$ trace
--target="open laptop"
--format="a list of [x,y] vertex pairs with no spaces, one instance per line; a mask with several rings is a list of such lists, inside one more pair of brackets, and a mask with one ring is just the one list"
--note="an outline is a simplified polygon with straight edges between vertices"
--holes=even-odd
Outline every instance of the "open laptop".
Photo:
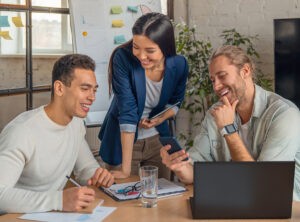
[[193,218],[196,219],[274,219],[291,218],[294,178],[295,162],[194,162],[194,198],[190,199]]

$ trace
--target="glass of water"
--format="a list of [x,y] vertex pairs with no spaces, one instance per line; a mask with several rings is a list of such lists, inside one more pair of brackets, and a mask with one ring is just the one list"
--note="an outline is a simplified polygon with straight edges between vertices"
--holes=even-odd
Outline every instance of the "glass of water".
[[157,199],[158,179],[158,167],[154,166],[144,166],[140,167],[140,172],[141,192],[141,196],[142,206],[145,207],[149,208],[156,207],[157,203]]

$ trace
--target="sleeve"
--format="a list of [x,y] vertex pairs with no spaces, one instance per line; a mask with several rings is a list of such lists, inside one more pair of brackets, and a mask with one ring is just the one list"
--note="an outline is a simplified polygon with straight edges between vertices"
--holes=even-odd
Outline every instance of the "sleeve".
[[200,133],[196,136],[194,140],[193,147],[188,151],[190,155],[191,161],[192,164],[197,161],[213,161],[214,159],[212,158],[210,146],[210,142],[208,132],[207,124],[207,120],[206,116],[204,120],[202,123],[201,130],[200,128]]
[[[174,111],[175,115],[176,115],[179,109],[179,108],[180,107],[176,106],[171,109]],[[166,107],[167,108],[173,105],[171,104],[167,104]]]
[[116,98],[119,111],[119,121],[121,130],[132,132],[134,129],[134,133],[138,122],[138,112],[137,103],[130,80],[129,76],[132,71],[132,69],[129,64],[129,62],[125,54],[118,50],[115,54],[113,58],[113,66],[112,85],[113,91]]
[[62,191],[51,190],[46,192],[39,192],[16,188],[15,187],[24,168],[25,164],[29,161],[31,156],[34,151],[34,145],[32,139],[29,134],[29,130],[13,129],[5,130],[0,134],[0,212],[15,213],[43,212],[53,210],[62,210]]
[[86,131],[84,126],[82,122],[81,127],[82,135],[80,135],[84,138],[82,140],[82,144],[79,150],[77,159],[74,168],[74,174],[76,179],[79,183],[83,185],[87,185],[87,181],[93,176],[95,172],[100,166],[99,164],[94,157],[91,151],[87,142],[84,137],[85,137]]
[[[183,64],[184,68],[183,69],[183,73],[178,74],[181,76],[177,83],[177,85],[171,98],[169,99],[168,104],[174,104],[179,101],[181,102],[177,106],[179,109],[182,102],[183,102],[186,88],[186,83],[188,75],[188,71],[189,72],[187,60],[183,57],[182,57],[184,62]],[[176,110],[175,111],[174,109],[175,113],[177,113]]]
[[295,157],[298,150],[300,150],[300,115],[299,110],[294,108],[290,108],[278,116],[273,120],[269,129],[265,140],[262,146],[261,152],[257,160],[260,161],[290,161],[295,160]]

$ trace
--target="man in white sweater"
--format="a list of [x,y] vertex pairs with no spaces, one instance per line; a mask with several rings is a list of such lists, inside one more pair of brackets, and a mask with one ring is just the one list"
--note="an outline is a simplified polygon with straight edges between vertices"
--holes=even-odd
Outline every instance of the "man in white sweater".
[[[95,99],[95,93],[98,87],[94,73],[95,67],[94,61],[87,56],[75,54],[63,56],[55,63],[52,74],[52,96],[50,104],[22,113],[9,123],[0,134],[0,212],[13,212],[17,213],[30,212],[39,212],[55,210],[64,211],[77,211],[89,205],[94,199],[94,190],[85,186],[86,185],[110,187],[114,180],[113,176],[105,169],[101,168],[93,156],[85,139],[85,128],[82,118],[86,117],[90,107]],[[63,190],[67,180],[66,176],[70,175],[74,169],[76,179],[83,187],[74,187]]]

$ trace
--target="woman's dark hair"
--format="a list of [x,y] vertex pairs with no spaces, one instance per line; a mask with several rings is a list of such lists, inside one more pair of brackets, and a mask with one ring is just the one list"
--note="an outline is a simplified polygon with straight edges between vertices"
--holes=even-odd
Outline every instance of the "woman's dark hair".
[[55,63],[52,72],[52,91],[51,96],[53,99],[54,93],[54,82],[57,80],[62,81],[65,86],[70,87],[71,83],[74,78],[74,70],[77,68],[85,69],[88,70],[95,71],[95,64],[94,60],[89,57],[90,56],[79,54],[70,54],[62,57],[58,60]]
[[[169,18],[165,15],[159,13],[151,12],[153,13],[148,13],[144,15],[137,19],[137,20],[132,28],[132,35],[143,35],[145,36],[158,45],[163,54],[165,58],[177,55],[176,54],[176,50],[174,32],[173,26]],[[121,45],[114,50],[110,58],[108,70],[109,96],[112,92],[112,85],[111,87],[112,82],[113,66],[113,58],[116,50],[120,48],[124,48],[132,53],[132,49],[133,39]]]

